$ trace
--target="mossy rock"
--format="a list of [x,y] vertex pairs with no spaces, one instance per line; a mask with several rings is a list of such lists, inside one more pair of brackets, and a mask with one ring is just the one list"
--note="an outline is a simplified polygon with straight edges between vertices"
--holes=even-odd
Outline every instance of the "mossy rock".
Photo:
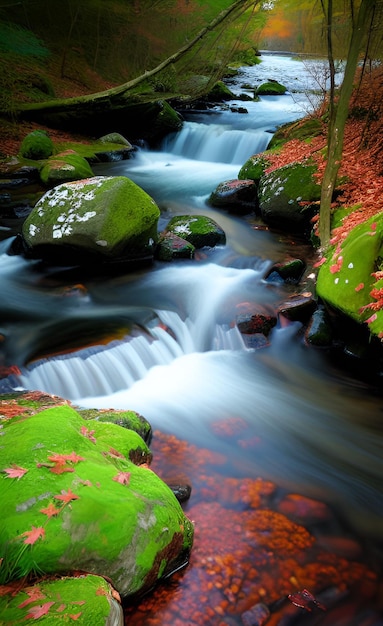
[[124,146],[128,148],[132,149],[133,147],[130,143],[124,136],[117,132],[113,132],[107,134],[100,137],[98,141],[102,143],[103,144],[116,144]]
[[255,91],[255,95],[261,96],[276,95],[284,95],[288,89],[286,87],[278,82],[279,81],[270,80],[266,82],[259,85]]
[[52,187],[64,182],[86,179],[95,176],[87,160],[73,151],[66,151],[66,152],[51,156],[45,163],[40,172],[41,181],[46,185]]
[[160,211],[153,199],[142,189],[127,177],[109,177],[97,176],[81,181],[64,183],[48,191],[37,203],[23,225],[23,237],[27,252],[30,256],[67,264],[71,262],[88,263],[104,259],[128,258],[153,255],[155,243],[157,239],[157,225]]
[[288,141],[295,139],[302,141],[309,141],[313,138],[323,134],[324,130],[323,121],[319,118],[310,117],[298,121],[281,126],[274,134],[269,144],[268,149],[279,148]]
[[169,222],[164,233],[172,233],[191,243],[197,249],[204,247],[213,247],[217,245],[224,245],[226,242],[226,235],[219,225],[213,220],[206,216],[194,215],[174,216]]
[[156,251],[156,258],[161,261],[171,261],[174,259],[193,259],[195,254],[195,246],[184,239],[174,234],[169,232],[160,235]]
[[143,440],[147,443],[151,440],[152,430],[150,423],[141,415],[134,411],[86,409],[79,409],[78,412],[85,420],[96,420],[102,422],[109,422],[134,431],[141,436]]
[[211,101],[218,102],[230,100],[235,99],[236,97],[231,90],[227,87],[223,81],[217,81],[213,87],[209,92],[206,97],[206,99]]
[[244,164],[241,168],[238,174],[238,179],[242,180],[249,179],[253,180],[257,185],[264,174],[266,168],[269,167],[270,163],[267,156],[263,153],[251,156]]
[[20,149],[20,156],[25,159],[36,160],[46,159],[52,155],[54,150],[53,142],[46,132],[41,130],[35,130],[28,134],[23,140]]
[[250,179],[235,179],[221,182],[210,195],[207,202],[214,207],[226,209],[235,214],[244,214],[256,211],[258,205],[257,192],[257,187],[254,181]]
[[279,229],[297,233],[306,233],[311,231],[311,220],[319,209],[318,203],[320,198],[321,188],[315,178],[317,168],[316,164],[292,163],[264,175],[260,180],[258,194],[262,219],[271,226]]
[[47,409],[28,417],[8,419],[3,425],[0,455],[0,481],[2,494],[1,541],[2,566],[0,570],[0,584],[39,574],[67,574],[73,571],[83,571],[107,577],[123,597],[147,591],[162,577],[184,563],[193,538],[193,529],[172,492],[147,465],[137,465],[137,459],[145,463],[151,452],[138,434],[114,424],[85,421],[71,406],[65,405]]
[[[379,298],[379,290],[383,289],[383,279],[373,275],[383,269],[383,213],[380,213],[352,229],[342,243],[341,250],[331,248],[327,253],[325,263],[320,267],[317,280],[317,293],[325,303],[338,310],[360,323],[367,322],[371,333],[380,337],[383,332],[383,311],[377,307],[368,308],[368,304],[375,304]],[[378,297],[377,299],[371,296],[372,289]]]
[[65,624],[75,621],[78,626],[114,626],[123,624],[123,612],[120,602],[114,597],[116,594],[109,583],[101,577],[89,574],[85,574],[77,577],[65,577],[54,580],[43,580],[32,586],[28,585],[20,590],[20,582],[16,588],[10,587],[7,593],[0,595],[0,613],[2,626],[13,626],[20,625],[31,619],[36,620],[47,626]]

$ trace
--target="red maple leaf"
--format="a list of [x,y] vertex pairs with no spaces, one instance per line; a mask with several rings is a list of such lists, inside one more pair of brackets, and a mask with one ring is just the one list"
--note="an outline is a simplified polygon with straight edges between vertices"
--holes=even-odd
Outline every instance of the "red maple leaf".
[[26,616],[26,619],[38,619],[44,615],[46,615],[49,611],[54,602],[48,602],[44,604],[29,608],[29,612]]
[[52,502],[48,506],[48,507],[41,509],[40,512],[48,516],[48,518],[51,518],[53,516],[58,515],[61,511],[61,509],[57,509]]
[[88,438],[90,440],[94,443],[96,443],[96,440],[94,436],[94,430],[89,430],[84,426],[82,426],[80,430],[81,434]]
[[48,460],[56,464],[60,465],[64,465],[69,461],[75,463],[76,463],[85,459],[74,452],[70,453],[72,454],[54,454],[48,457]]
[[119,483],[124,485],[128,485],[130,481],[131,472],[120,472],[115,476],[114,475],[113,480]]
[[82,612],[77,613],[79,614],[69,614],[69,616],[71,619],[76,620],[82,615]]
[[34,586],[34,587],[27,588],[23,590],[28,596],[28,598],[21,603],[18,607],[19,608],[23,608],[29,604],[33,602],[38,600],[45,599],[45,596],[38,586]]
[[313,594],[306,589],[304,589],[288,595],[288,599],[296,606],[304,609],[311,612],[313,608],[318,608],[325,611],[326,607],[317,600]]
[[23,468],[14,464],[13,464],[12,468],[7,468],[2,471],[8,475],[5,477],[10,478],[15,478],[19,479],[25,475],[28,471],[28,469]]
[[28,544],[33,545],[40,537],[44,539],[45,533],[45,531],[43,527],[36,527],[32,526],[32,530],[24,532],[21,536],[23,536],[27,537],[24,541],[25,544]]
[[79,495],[74,494],[69,488],[67,492],[63,491],[62,492],[61,494],[57,495],[54,496],[54,498],[62,501],[66,503],[70,502],[72,500],[79,499]]

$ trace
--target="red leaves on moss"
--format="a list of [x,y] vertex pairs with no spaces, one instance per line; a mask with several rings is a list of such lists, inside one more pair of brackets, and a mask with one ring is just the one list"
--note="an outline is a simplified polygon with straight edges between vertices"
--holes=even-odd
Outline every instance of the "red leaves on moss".
[[[76,463],[85,459],[74,452],[69,454],[64,454],[56,453],[48,456],[48,461],[51,463],[38,463],[36,467],[48,467],[52,473],[61,474],[67,472],[73,472],[74,468],[67,463]],[[53,463],[53,465],[50,464]]]
[[38,527],[32,526],[32,530],[24,532],[21,536],[23,536],[28,537],[24,540],[24,544],[28,544],[32,545],[40,538],[44,538],[45,536],[45,529],[42,527]]
[[96,440],[94,436],[94,430],[90,430],[84,426],[82,426],[80,431],[82,435],[86,437],[95,444],[96,442]]
[[28,469],[23,468],[14,464],[13,464],[11,468],[7,468],[2,471],[7,474],[6,478],[15,478],[19,479],[25,475],[28,471]]
[[55,602],[47,602],[47,603],[33,607],[29,608],[29,612],[26,616],[26,619],[38,619],[43,616],[47,614],[54,603]]
[[38,600],[42,600],[46,597],[39,587],[37,585],[23,590],[28,596],[28,598],[21,603],[18,607],[19,608],[23,608],[29,604]]
[[61,512],[61,509],[57,509],[52,502],[46,508],[40,509],[40,512],[48,516],[48,518],[50,518],[57,515]]
[[59,495],[55,495],[54,498],[63,502],[67,503],[73,500],[79,499],[79,495],[74,494],[69,488],[67,492],[63,491]]
[[113,476],[113,480],[119,483],[124,485],[128,485],[130,481],[131,472],[124,472],[120,471],[114,478]]

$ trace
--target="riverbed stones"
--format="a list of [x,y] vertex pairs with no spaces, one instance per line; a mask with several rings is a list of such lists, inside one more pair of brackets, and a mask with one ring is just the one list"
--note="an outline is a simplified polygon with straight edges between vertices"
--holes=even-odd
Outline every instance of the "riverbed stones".
[[239,178],[221,182],[211,194],[208,200],[209,204],[214,207],[225,209],[234,214],[244,214],[256,211],[257,203],[257,187],[254,181],[250,179],[239,180]]
[[113,177],[96,176],[84,180],[65,183],[55,187],[46,193],[38,202],[24,223],[22,232],[26,255],[68,265],[72,262],[86,264],[97,261],[148,257],[153,255],[157,234],[157,225],[160,212],[154,200],[142,189],[131,180],[123,176]]
[[0,570],[0,585],[39,572],[46,574],[66,574],[73,571],[83,571],[107,577],[122,596],[126,597],[149,590],[159,579],[185,564],[193,539],[193,528],[171,490],[146,464],[150,450],[137,433],[114,424],[86,421],[71,407],[64,404],[32,414],[24,413],[22,419],[16,415],[3,421],[3,446],[0,452],[0,481],[2,485],[2,566]]
[[67,624],[75,621],[78,626],[123,626],[124,621],[122,607],[117,594],[109,583],[101,577],[89,574],[83,574],[79,576],[44,580],[32,585],[18,582],[14,585],[7,587],[5,592],[0,595],[0,610],[2,626],[14,626],[25,624],[26,620],[36,620],[40,623],[49,626],[53,624]]
[[172,233],[191,243],[197,249],[205,247],[214,247],[218,245],[224,245],[226,242],[226,236],[222,228],[213,220],[207,216],[199,215],[181,215],[172,217],[165,230],[165,233]]

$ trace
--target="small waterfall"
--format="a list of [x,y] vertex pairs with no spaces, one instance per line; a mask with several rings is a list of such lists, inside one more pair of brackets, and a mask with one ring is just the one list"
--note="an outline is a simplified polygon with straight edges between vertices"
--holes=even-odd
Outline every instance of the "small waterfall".
[[242,165],[251,155],[264,151],[267,147],[272,135],[265,130],[248,128],[243,130],[236,130],[226,125],[212,124],[208,125],[194,122],[185,122],[182,130],[165,140],[164,150],[183,157],[200,161],[227,163]]

